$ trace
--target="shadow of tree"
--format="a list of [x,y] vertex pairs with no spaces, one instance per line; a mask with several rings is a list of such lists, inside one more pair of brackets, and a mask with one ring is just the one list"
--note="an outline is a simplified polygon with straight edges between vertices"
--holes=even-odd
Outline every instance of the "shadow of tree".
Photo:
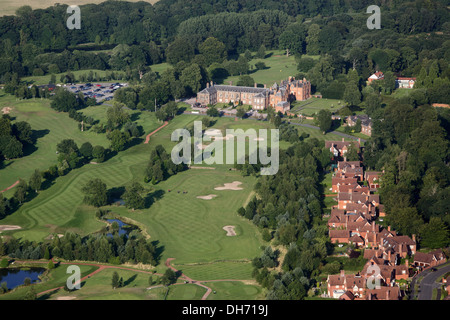
[[165,191],[160,189],[158,189],[153,192],[148,194],[145,199],[145,208],[147,209],[156,201],[161,199],[165,193]]
[[125,281],[124,282],[124,287],[128,285],[134,281],[137,277],[137,274],[135,274],[129,278]]

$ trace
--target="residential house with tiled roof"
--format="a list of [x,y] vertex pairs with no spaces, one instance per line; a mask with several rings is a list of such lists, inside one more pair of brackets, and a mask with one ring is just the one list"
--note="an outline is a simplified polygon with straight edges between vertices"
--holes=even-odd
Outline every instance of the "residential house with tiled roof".
[[365,285],[365,279],[359,275],[351,274],[345,274],[344,270],[341,270],[341,273],[337,275],[329,275],[327,279],[327,286],[328,296],[338,299],[346,292],[349,291],[357,298],[364,297]]
[[379,287],[381,288],[372,289],[368,289],[367,288],[365,298],[366,296],[366,300],[400,300],[401,298],[401,292],[399,287]]
[[364,174],[364,180],[367,181],[368,185],[371,190],[375,190],[379,188],[380,186],[380,184],[382,172],[372,171],[366,171]]
[[414,260],[413,262],[414,266],[426,268],[427,267],[432,267],[446,262],[447,260],[442,250],[439,249],[428,253],[416,252],[414,256]]
[[342,185],[357,185],[357,178],[355,177],[332,177],[332,192],[335,193],[339,192],[339,187]]
[[338,156],[344,157],[347,152],[349,148],[352,143],[356,143],[359,151],[360,146],[360,142],[352,141],[346,141],[343,137],[341,141],[325,141],[325,148],[329,149],[330,151],[336,157],[340,157]]
[[416,254],[416,245],[415,236],[414,234],[412,240],[410,237],[406,236],[400,236],[396,236],[388,237],[383,239],[383,243],[382,246],[387,249],[387,248],[391,248],[402,258]]
[[413,88],[415,83],[416,79],[415,77],[397,77],[395,81],[395,84],[396,88],[406,88],[410,89]]
[[369,84],[374,81],[380,80],[384,79],[384,75],[383,72],[378,71],[376,72],[369,77],[368,80]]

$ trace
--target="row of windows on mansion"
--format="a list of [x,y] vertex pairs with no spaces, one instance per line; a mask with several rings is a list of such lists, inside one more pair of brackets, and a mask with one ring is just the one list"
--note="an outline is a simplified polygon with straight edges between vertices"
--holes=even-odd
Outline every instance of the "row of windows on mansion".
[[207,84],[206,88],[197,93],[197,102],[203,106],[210,104],[213,105],[217,103],[230,103],[237,104],[241,102],[244,104],[251,105],[253,109],[260,110],[264,110],[269,106],[273,107],[277,111],[284,113],[290,110],[290,102],[296,100],[308,100],[311,96],[311,83],[304,78],[301,80],[296,80],[295,77],[290,77],[286,80],[282,80],[279,86],[276,82],[268,89],[265,84],[263,88],[257,87],[256,82],[254,87],[250,87],[227,85],[217,85],[212,82]]

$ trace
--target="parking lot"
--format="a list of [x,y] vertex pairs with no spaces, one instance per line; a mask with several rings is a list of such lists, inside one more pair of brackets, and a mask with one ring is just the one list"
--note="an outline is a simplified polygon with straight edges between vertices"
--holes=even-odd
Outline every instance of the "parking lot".
[[69,84],[62,86],[71,92],[77,94],[81,91],[85,97],[89,97],[97,99],[97,103],[105,101],[108,101],[112,99],[116,90],[120,88],[128,86],[128,83],[87,83],[83,84]]

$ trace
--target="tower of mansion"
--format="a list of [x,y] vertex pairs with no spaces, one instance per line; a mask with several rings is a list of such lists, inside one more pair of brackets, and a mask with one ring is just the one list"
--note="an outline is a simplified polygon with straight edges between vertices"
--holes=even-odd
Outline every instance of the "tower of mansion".
[[254,110],[263,110],[270,106],[283,113],[290,110],[290,102],[296,100],[306,100],[310,98],[311,94],[311,83],[304,78],[301,80],[296,80],[295,77],[290,77],[286,80],[281,81],[279,86],[276,82],[268,89],[265,84],[263,89],[256,86],[256,82],[254,87],[250,87],[227,85],[217,85],[212,82],[207,84],[207,87],[197,93],[197,102],[204,106],[209,104],[213,105],[217,103],[229,103],[238,104],[240,100],[244,104],[251,105]]

